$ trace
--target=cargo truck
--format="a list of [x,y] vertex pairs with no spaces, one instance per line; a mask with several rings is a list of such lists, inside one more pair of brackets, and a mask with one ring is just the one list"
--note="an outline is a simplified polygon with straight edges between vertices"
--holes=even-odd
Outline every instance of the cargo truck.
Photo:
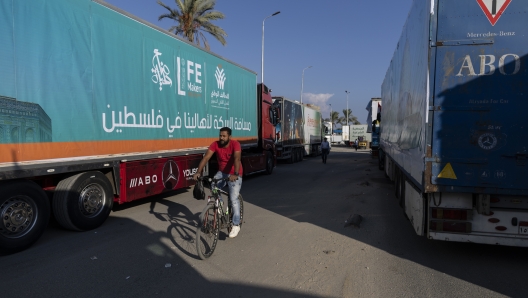
[[371,147],[371,154],[373,158],[378,158],[379,154],[379,138],[380,132],[381,110],[381,98],[372,98],[366,108],[368,115],[367,119],[369,135],[371,136],[370,149]]
[[335,126],[337,126],[333,123],[328,121],[324,121],[323,123],[324,129],[324,137],[326,137],[328,142],[331,144],[339,144],[343,143],[343,138],[341,134],[339,134],[340,130],[342,133],[342,129],[336,129]]
[[367,123],[368,129],[367,127],[367,132],[371,134],[372,130],[373,121],[377,120],[378,117],[381,111],[381,98],[371,98],[371,99],[368,104],[367,103],[366,109],[368,113],[367,118]]
[[[357,139],[365,142],[367,143],[363,145],[365,149],[366,148],[368,147],[368,142],[369,144],[372,140],[371,134],[367,131],[367,125],[365,124],[352,124],[354,125],[344,126],[343,127],[343,140],[347,146],[355,146],[353,142]],[[344,130],[348,130],[348,137],[345,137],[345,135]]]
[[[344,143],[346,146],[350,146],[350,140],[351,142],[350,135],[350,126],[344,125],[343,125],[341,129],[342,131],[342,139]],[[353,139],[352,140],[353,142]]]
[[234,138],[242,143],[242,161],[245,175],[260,172],[272,173],[275,163],[275,130],[270,117],[272,98],[267,86],[257,83],[256,73],[174,36],[170,33],[98,0],[38,0],[32,1],[0,1],[0,8],[0,66],[0,252],[16,252],[29,247],[42,235],[52,212],[60,225],[67,229],[81,231],[97,228],[107,219],[114,203],[120,204],[193,185],[192,176],[207,148],[218,136],[220,127],[231,127]]
[[324,129],[324,137],[328,139],[327,140],[331,145],[331,140],[333,133],[333,127],[334,127],[333,123],[328,121],[324,121],[323,123]]
[[524,114],[528,109],[528,58],[528,18],[524,15],[528,10],[528,1],[469,1],[449,0],[417,1],[413,4],[381,88],[383,107],[381,112],[380,157],[385,172],[395,183],[395,194],[417,234],[438,240],[518,246],[528,246],[528,186],[526,182],[528,171],[528,128],[524,120]]
[[302,104],[299,102],[291,100],[281,96],[274,96],[272,108],[274,112],[272,117],[274,120],[272,121],[275,126],[275,137],[276,155],[278,160],[285,160],[291,163],[302,161],[305,155],[315,156],[319,155],[321,151],[320,147],[324,133],[322,118],[320,108],[314,105],[308,104]]

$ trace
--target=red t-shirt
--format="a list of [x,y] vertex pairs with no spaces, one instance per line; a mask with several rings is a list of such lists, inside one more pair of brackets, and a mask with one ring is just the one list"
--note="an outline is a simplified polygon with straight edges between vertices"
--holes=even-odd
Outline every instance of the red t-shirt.
[[[219,167],[219,171],[220,171],[226,174],[234,174],[235,170],[234,159],[234,153],[237,151],[241,151],[241,146],[239,142],[235,140],[231,139],[229,143],[226,147],[220,147],[218,141],[213,142],[208,149],[216,153],[216,156]],[[239,176],[243,175],[242,163],[240,163],[239,172]]]

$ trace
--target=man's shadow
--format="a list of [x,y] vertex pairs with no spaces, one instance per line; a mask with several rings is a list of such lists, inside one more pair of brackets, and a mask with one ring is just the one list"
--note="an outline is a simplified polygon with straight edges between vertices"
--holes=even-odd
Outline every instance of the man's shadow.
[[[167,235],[173,244],[173,248],[177,248],[190,257],[197,259],[195,239],[200,213],[194,213],[185,206],[175,202],[164,199],[151,200],[149,213],[153,214],[159,221],[165,221],[170,223],[167,229]],[[161,204],[167,206],[167,212],[159,212],[155,211],[156,204]]]

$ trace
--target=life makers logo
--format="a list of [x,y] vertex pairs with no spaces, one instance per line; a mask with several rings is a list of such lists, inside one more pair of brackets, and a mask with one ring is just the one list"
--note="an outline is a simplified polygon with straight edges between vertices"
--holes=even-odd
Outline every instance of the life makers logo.
[[154,49],[154,55],[152,59],[152,64],[153,66],[151,70],[153,74],[152,76],[152,80],[155,84],[159,84],[159,90],[161,91],[162,90],[164,85],[168,85],[172,86],[172,81],[170,77],[169,78],[170,71],[167,65],[163,63],[160,59],[160,56],[163,54],[157,50],[159,49]]
[[[183,96],[199,97],[202,92],[202,64],[190,60],[186,60],[176,56],[176,74],[172,75],[176,80],[177,94]],[[153,75],[151,79],[154,84],[159,84],[159,90],[162,91],[164,86],[168,86],[172,87],[172,80],[170,76],[171,72],[167,64],[163,62],[161,58],[162,54],[158,49],[154,49],[154,55],[152,59],[152,66],[151,71]]]

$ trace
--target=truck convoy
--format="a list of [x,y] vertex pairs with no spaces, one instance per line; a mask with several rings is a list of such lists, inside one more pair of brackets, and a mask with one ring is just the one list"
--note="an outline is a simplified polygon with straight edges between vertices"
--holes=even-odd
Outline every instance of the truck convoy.
[[[16,252],[29,247],[43,234],[52,210],[59,224],[66,229],[82,231],[97,228],[107,219],[114,203],[119,204],[193,185],[192,177],[209,144],[218,139],[219,128],[227,126],[233,130],[233,137],[241,142],[243,148],[242,161],[245,174],[272,172],[275,164],[275,128],[270,117],[272,98],[267,86],[256,84],[256,73],[180,39],[168,32],[121,11],[100,0],[41,0],[37,1],[0,1],[0,34],[1,38],[0,59],[0,252]],[[321,119],[314,112],[312,126]]]
[[272,122],[275,127],[275,144],[277,160],[285,160],[291,163],[302,161],[305,155],[315,156],[321,153],[320,145],[323,137],[324,131],[321,113],[319,107],[309,104],[302,104],[296,101],[291,100],[281,96],[273,96],[272,115]]
[[434,1],[414,1],[381,88],[383,107],[381,114],[380,157],[385,172],[395,183],[395,194],[417,234],[438,240],[519,246],[528,246],[528,186],[526,182],[528,173],[528,127],[524,122],[524,114],[528,109],[528,38],[527,1],[480,1],[438,0]]

